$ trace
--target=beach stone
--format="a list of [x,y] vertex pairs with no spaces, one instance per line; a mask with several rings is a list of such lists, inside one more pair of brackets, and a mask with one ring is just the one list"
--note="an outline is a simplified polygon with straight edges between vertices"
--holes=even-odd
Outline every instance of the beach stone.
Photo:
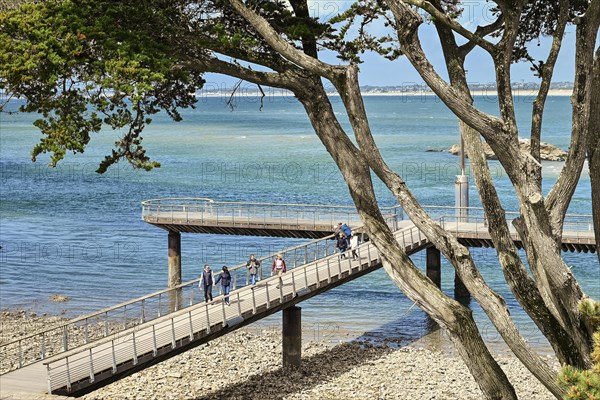
[[72,299],[69,296],[57,294],[54,294],[49,296],[49,301],[54,302],[66,302]]
[[[86,400],[215,399],[266,400],[274,399],[289,400],[341,400],[388,399],[392,400],[417,399],[443,399],[480,400],[482,393],[462,360],[451,352],[430,350],[423,340],[408,346],[396,348],[384,344],[364,346],[364,341],[346,342],[331,346],[323,342],[305,341],[302,347],[303,360],[300,369],[290,372],[282,368],[281,332],[275,329],[259,330],[250,326],[247,330],[236,331],[160,363],[99,389],[80,398]],[[530,400],[551,400],[553,396],[537,382],[515,357],[508,355],[496,355],[497,360],[514,386],[519,398]],[[31,333],[49,325],[50,317],[31,316],[24,313],[3,313],[0,339],[4,340],[16,333]],[[558,369],[556,358],[550,357],[546,360]],[[52,317],[55,322],[62,319]]]

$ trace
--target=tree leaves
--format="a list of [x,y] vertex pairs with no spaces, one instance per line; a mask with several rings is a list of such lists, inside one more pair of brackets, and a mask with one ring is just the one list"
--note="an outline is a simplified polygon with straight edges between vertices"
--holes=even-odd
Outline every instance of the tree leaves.
[[[36,4],[26,3],[18,11],[0,11],[0,89],[27,100],[19,111],[39,113],[43,117],[34,122],[44,136],[31,152],[33,161],[42,153],[51,153],[50,164],[54,166],[70,151],[74,153],[83,152],[90,139],[90,133],[99,132],[104,124],[113,129],[127,128],[127,134],[115,144],[119,150],[102,164],[100,171],[122,158],[141,168],[150,169],[159,165],[145,155],[139,134],[151,120],[148,116],[163,110],[176,121],[182,119],[177,108],[193,106],[196,100],[194,92],[204,84],[201,71],[178,68],[179,56],[176,51],[177,41],[187,32],[178,4],[174,2],[151,1],[143,7],[136,1],[70,1],[52,0]],[[178,24],[173,25],[173,18],[178,18]]]

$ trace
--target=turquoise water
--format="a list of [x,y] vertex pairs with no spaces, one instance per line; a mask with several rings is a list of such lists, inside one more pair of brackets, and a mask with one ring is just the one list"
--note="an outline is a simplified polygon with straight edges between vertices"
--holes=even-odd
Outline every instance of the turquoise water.
[[[184,122],[174,123],[164,116],[157,116],[144,135],[148,153],[163,165],[150,173],[133,170],[122,162],[102,176],[93,172],[112,146],[117,135],[109,131],[94,136],[87,152],[66,158],[55,170],[47,166],[47,157],[32,165],[29,154],[39,135],[31,124],[35,116],[23,114],[0,114],[0,169],[2,186],[0,212],[0,308],[22,307],[38,312],[61,313],[73,317],[165,288],[167,277],[167,233],[140,221],[141,200],[166,197],[208,197],[214,200],[352,205],[348,191],[333,162],[313,132],[301,106],[292,98],[268,97],[261,112],[257,98],[239,97],[235,111],[229,110],[223,98],[201,98],[196,110],[183,111]],[[458,158],[444,152],[427,152],[445,149],[458,141],[457,121],[435,97],[372,97],[365,99],[375,137],[389,164],[402,174],[421,202],[430,205],[452,205],[454,201],[454,177],[458,172]],[[427,318],[392,283],[381,270],[302,303],[304,324],[316,327],[370,332],[373,336],[418,337],[431,327]],[[288,239],[183,234],[182,239],[183,281],[197,277],[203,264],[236,265],[244,261],[249,253],[268,254],[305,241]],[[528,317],[521,312],[504,281],[493,250],[473,249],[473,253],[487,282],[505,297],[521,329],[533,341],[541,341]],[[549,97],[544,140],[568,149],[570,128],[569,97]],[[565,254],[586,293],[600,299],[600,270],[594,254]],[[585,171],[569,212],[588,215],[591,209],[589,177]],[[516,202],[504,170],[491,161],[493,174],[505,208],[515,210]],[[527,133],[531,99],[523,98],[516,103],[521,131]],[[544,187],[548,189],[560,170],[561,163],[545,163]],[[470,305],[489,340],[496,336],[477,304]],[[443,291],[453,293],[453,270],[443,263]],[[376,183],[381,205],[396,204],[380,182]],[[477,98],[478,105],[492,113],[496,109],[494,98]],[[48,295],[61,294],[72,297],[68,303],[48,303]],[[471,205],[478,205],[478,199],[471,179]],[[424,269],[424,253],[412,257]],[[339,98],[332,99],[343,120]],[[277,323],[279,316],[268,320]]]

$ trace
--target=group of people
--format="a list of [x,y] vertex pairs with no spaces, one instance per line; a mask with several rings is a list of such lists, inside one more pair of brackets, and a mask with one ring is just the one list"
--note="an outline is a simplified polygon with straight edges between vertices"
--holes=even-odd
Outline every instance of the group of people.
[[[222,287],[222,292],[224,296],[224,301],[226,305],[230,305],[229,295],[231,286],[232,278],[227,266],[223,266],[221,271],[215,278],[209,265],[205,264],[198,286],[203,290],[206,303],[213,301],[212,288],[220,282]],[[256,284],[261,264],[254,254],[251,254],[246,264],[250,280],[250,284],[254,286]],[[279,278],[278,288],[283,285],[282,276],[286,271],[286,266],[285,261],[279,253],[274,258],[272,265],[272,275],[277,275]]]
[[359,243],[359,238],[357,234],[353,232],[347,224],[340,222],[338,225],[333,227],[334,231],[334,237],[336,241],[336,247],[340,254],[340,258],[344,259],[347,258],[347,252],[349,248],[351,251],[351,255],[353,260],[359,259],[358,255],[357,250]]
[[224,301],[226,305],[230,305],[229,299],[229,295],[231,283],[231,274],[229,271],[227,266],[223,266],[221,272],[217,275],[216,280],[213,276],[213,273],[209,265],[207,263],[204,267],[199,283],[199,287],[202,287],[206,303],[213,300],[212,287],[215,286],[221,281],[222,291],[224,295]]

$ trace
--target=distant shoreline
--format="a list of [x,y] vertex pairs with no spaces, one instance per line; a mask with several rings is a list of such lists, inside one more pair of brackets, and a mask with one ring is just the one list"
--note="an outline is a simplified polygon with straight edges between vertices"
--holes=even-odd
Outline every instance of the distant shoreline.
[[[437,97],[436,93],[429,91],[362,91],[362,97],[374,97],[378,96],[383,97]],[[534,100],[537,94],[537,89],[517,88],[513,90],[513,96],[517,99],[524,98]],[[231,91],[222,91],[218,92],[214,91],[207,92],[203,90],[196,94],[198,98],[208,98],[221,97],[229,99],[231,96]],[[234,99],[241,97],[250,97],[261,98],[261,93],[254,90],[249,90],[242,88],[235,93]],[[274,89],[265,90],[265,97],[294,97],[293,93],[286,91]],[[471,95],[475,97],[487,97],[494,98],[498,96],[496,90],[491,89],[489,90],[475,90],[471,91]],[[573,90],[569,89],[550,89],[547,96],[556,96],[558,97],[571,96]],[[331,91],[328,95],[334,97],[340,96],[339,94]]]

